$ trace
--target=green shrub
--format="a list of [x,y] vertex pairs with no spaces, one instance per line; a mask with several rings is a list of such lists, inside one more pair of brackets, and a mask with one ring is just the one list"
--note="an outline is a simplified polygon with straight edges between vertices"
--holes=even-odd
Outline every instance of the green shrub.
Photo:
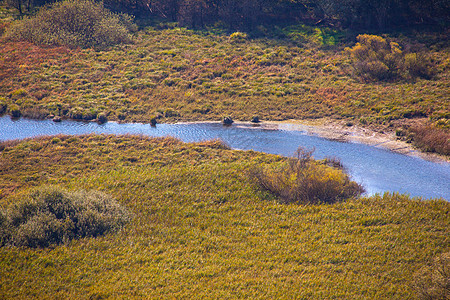
[[389,42],[381,36],[364,34],[357,37],[358,43],[352,48],[346,48],[346,51],[349,52],[354,62],[354,68],[356,75],[368,80],[385,80],[396,76],[401,58],[402,52],[398,44],[393,42]]
[[108,195],[95,191],[83,191],[71,192],[55,187],[45,187],[29,192],[22,200],[8,208],[7,213],[0,213],[0,240],[3,244],[31,247],[46,247],[52,244],[59,244],[73,239],[91,236],[95,237],[121,228],[129,219],[127,211]]
[[413,287],[417,293],[418,299],[431,300],[449,299],[450,291],[450,251],[435,258],[431,264],[420,269],[414,276]]
[[104,8],[102,4],[99,4],[91,0],[66,0],[41,9],[36,16],[18,21],[11,26],[6,34],[7,38],[11,40],[25,40],[36,44],[57,45],[63,45],[72,47],[95,48],[105,48],[112,45],[131,42],[131,39],[128,28],[132,28],[132,23],[130,18],[123,15],[117,15],[113,14]]
[[240,42],[245,42],[243,41],[247,40],[248,36],[246,33],[240,32],[235,32],[230,35],[229,39],[231,42],[235,42],[239,43]]
[[[299,148],[294,158],[290,158],[286,163],[277,168],[256,168],[251,171],[251,175],[256,182],[263,188],[271,192],[275,195],[281,198],[283,202],[288,203],[310,204],[319,203],[332,203],[353,197],[357,197],[365,191],[362,186],[350,180],[347,174],[344,173],[339,162],[335,160],[324,160],[322,164],[312,159],[312,152]],[[328,166],[330,165],[339,167],[337,168]]]
[[98,123],[102,124],[107,122],[108,121],[107,116],[107,114],[105,113],[100,113],[97,115],[97,119]]

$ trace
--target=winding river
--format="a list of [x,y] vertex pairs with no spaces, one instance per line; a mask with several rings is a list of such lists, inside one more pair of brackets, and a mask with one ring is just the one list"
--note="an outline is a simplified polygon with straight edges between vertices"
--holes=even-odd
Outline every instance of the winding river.
[[307,148],[315,148],[314,157],[320,159],[327,157],[336,157],[340,159],[353,179],[363,184],[369,195],[386,192],[398,192],[425,198],[443,198],[450,201],[450,163],[442,162],[432,162],[416,157],[399,154],[385,149],[358,143],[333,141],[309,134],[303,131],[285,129],[281,127],[274,129],[246,124],[236,124],[226,127],[219,123],[194,123],[158,124],[155,128],[147,124],[134,123],[120,124],[111,121],[101,125],[91,122],[87,123],[71,121],[56,123],[49,120],[37,120],[23,119],[13,120],[7,116],[2,116],[0,120],[0,141],[19,139],[44,135],[100,133],[111,134],[141,134],[154,137],[169,136],[176,137],[186,142],[190,142],[214,139],[220,139],[234,149],[262,151],[268,153],[290,156],[300,146]]

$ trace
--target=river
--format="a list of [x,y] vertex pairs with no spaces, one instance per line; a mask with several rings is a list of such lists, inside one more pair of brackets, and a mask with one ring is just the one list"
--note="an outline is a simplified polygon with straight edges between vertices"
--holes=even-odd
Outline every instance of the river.
[[141,134],[154,137],[169,136],[176,137],[186,142],[192,142],[213,139],[220,139],[234,149],[252,150],[281,155],[290,156],[300,146],[310,149],[315,147],[314,158],[321,159],[327,157],[335,157],[339,158],[353,179],[363,184],[368,194],[383,193],[387,191],[404,193],[414,196],[426,198],[443,198],[450,201],[450,163],[444,162],[432,162],[416,157],[395,153],[386,149],[353,142],[343,142],[325,139],[303,131],[283,129],[283,125],[277,129],[249,124],[234,124],[230,126],[224,126],[219,123],[193,123],[159,124],[154,128],[148,124],[132,123],[121,124],[113,122],[109,122],[100,125],[92,122],[65,121],[58,123],[47,120],[33,120],[22,118],[15,120],[3,115],[0,119],[0,141],[28,138],[45,135],[68,134],[72,135],[92,133],[119,134]]

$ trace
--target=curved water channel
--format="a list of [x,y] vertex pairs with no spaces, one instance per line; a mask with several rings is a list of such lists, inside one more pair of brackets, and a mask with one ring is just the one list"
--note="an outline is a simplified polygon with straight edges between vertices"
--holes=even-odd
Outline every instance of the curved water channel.
[[15,120],[5,116],[0,118],[0,141],[19,139],[44,135],[100,133],[111,134],[141,134],[154,137],[169,136],[176,137],[186,142],[191,142],[214,139],[220,139],[234,149],[262,151],[268,153],[291,156],[298,147],[315,148],[314,157],[320,159],[327,157],[336,157],[340,159],[353,179],[363,184],[369,195],[386,192],[398,192],[426,198],[443,198],[450,201],[450,163],[444,162],[431,162],[415,157],[395,153],[385,149],[358,143],[333,141],[309,134],[305,131],[274,129],[246,124],[236,124],[226,127],[218,123],[194,123],[158,124],[155,128],[148,124],[134,123],[119,124],[114,122],[108,122],[101,125],[91,122],[87,123],[71,121],[56,123],[49,120],[32,120],[23,118]]

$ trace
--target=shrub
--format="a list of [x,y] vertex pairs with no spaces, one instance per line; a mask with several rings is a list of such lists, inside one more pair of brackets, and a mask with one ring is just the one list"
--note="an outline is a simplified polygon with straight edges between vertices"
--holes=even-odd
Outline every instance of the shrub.
[[381,36],[364,34],[357,37],[358,43],[352,48],[346,48],[346,51],[349,52],[355,64],[353,65],[356,75],[369,80],[385,80],[396,76],[401,58],[402,52],[398,44],[393,42],[389,42]]
[[418,298],[421,299],[431,300],[436,299],[448,299],[450,292],[450,252],[442,254],[436,258],[434,260],[430,265],[426,266],[421,269],[415,274],[414,279],[413,287],[416,291]]
[[234,122],[231,116],[228,116],[224,117],[222,122],[223,122],[224,125],[231,125],[233,122],[234,124]]
[[14,104],[9,107],[9,111],[12,117],[15,118],[19,118],[21,116],[21,112],[19,106],[15,104]]
[[[310,204],[317,203],[330,203],[361,195],[364,191],[362,186],[350,180],[348,175],[343,172],[341,164],[335,159],[329,160],[325,160],[321,163],[313,160],[312,155],[313,151],[309,151],[299,148],[294,158],[290,158],[286,163],[277,168],[256,168],[250,172],[252,177],[262,188],[271,192],[282,199],[283,202],[288,203]],[[330,166],[337,166],[337,168]]]
[[128,28],[132,28],[130,18],[113,14],[104,8],[102,4],[98,4],[91,0],[66,0],[41,9],[36,16],[18,21],[11,26],[6,34],[7,38],[11,40],[25,40],[36,44],[57,45],[63,45],[72,47],[95,48],[105,48],[112,45],[131,42],[131,39]]
[[433,76],[434,70],[431,61],[424,53],[406,53],[402,51],[399,44],[388,40],[382,37],[374,35],[363,34],[357,37],[358,42],[353,48],[345,48],[353,60],[353,68],[356,75],[368,81],[381,80],[387,80],[403,76],[410,78],[421,77],[429,80]]
[[404,68],[407,73],[410,77],[419,77],[427,79],[431,79],[434,74],[434,69],[432,65],[431,61],[428,56],[424,53],[407,53],[404,58]]
[[247,40],[248,36],[246,33],[240,32],[235,32],[230,35],[229,40],[233,42],[245,42],[243,41]]
[[95,191],[83,191],[71,192],[55,187],[45,187],[29,192],[23,200],[8,208],[7,213],[0,213],[0,240],[3,244],[31,247],[46,247],[52,244],[59,244],[73,239],[91,236],[95,237],[121,228],[129,219],[127,211],[108,195]]
[[106,113],[100,113],[97,115],[97,119],[98,123],[102,124],[107,122],[107,117]]

